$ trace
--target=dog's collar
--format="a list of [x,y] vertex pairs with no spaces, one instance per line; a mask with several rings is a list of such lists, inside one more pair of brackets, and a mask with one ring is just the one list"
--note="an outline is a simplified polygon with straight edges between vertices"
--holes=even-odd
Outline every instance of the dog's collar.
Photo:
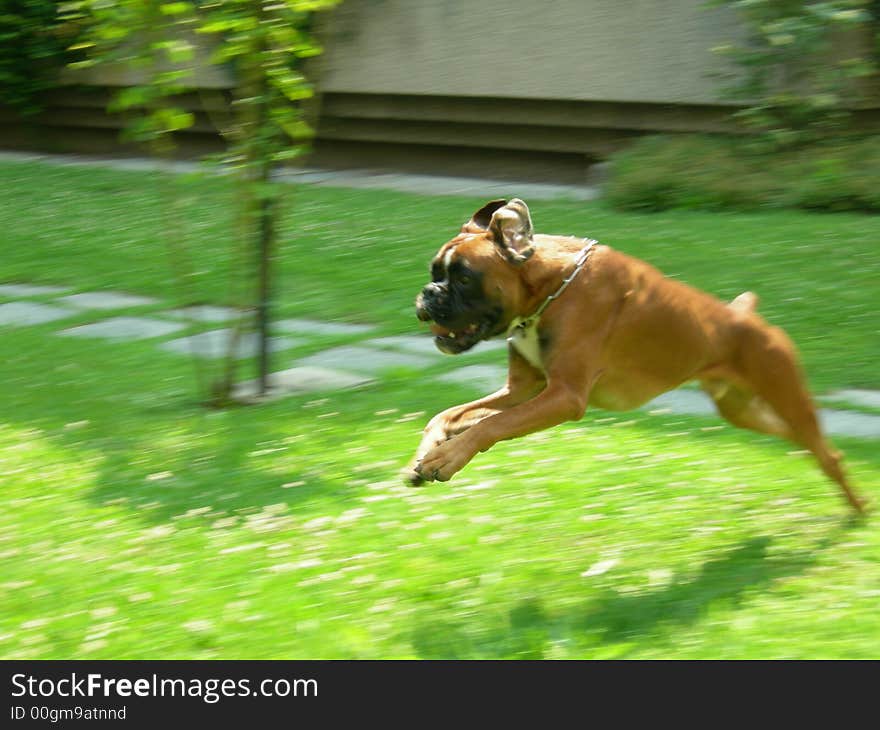
[[593,248],[597,245],[597,241],[592,239],[584,239],[588,242],[578,253],[575,258],[575,267],[571,274],[565,279],[557,290],[546,298],[532,315],[524,319],[516,318],[508,329],[508,339],[514,336],[517,330],[524,331],[535,326],[546,308],[559,297],[584,267]]

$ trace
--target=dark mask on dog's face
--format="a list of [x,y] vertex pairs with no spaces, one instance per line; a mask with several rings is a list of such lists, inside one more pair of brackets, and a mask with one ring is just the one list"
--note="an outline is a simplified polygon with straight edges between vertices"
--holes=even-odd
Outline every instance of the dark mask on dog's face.
[[533,254],[532,226],[527,206],[519,199],[509,201],[501,200],[492,201],[476,212],[462,228],[461,233],[442,247],[431,263],[431,282],[425,286],[416,301],[417,317],[423,321],[430,322],[436,345],[444,353],[455,354],[471,349],[478,342],[504,333],[513,317],[510,298],[518,291],[518,267]]

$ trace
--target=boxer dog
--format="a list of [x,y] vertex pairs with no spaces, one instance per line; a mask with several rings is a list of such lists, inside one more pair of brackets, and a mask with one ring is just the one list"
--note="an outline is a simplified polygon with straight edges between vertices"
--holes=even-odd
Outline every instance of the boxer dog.
[[755,312],[757,296],[747,291],[728,305],[699,290],[665,277],[649,264],[588,239],[535,234],[527,205],[521,199],[491,201],[477,211],[454,238],[440,248],[431,265],[431,280],[416,298],[418,319],[429,323],[439,350],[450,355],[464,352],[483,339],[506,336],[509,344],[508,384],[488,397],[447,409],[430,420],[414,458],[403,474],[410,485],[448,480],[479,453],[500,442],[582,417],[588,405],[611,410],[630,410],[685,382],[696,379],[713,400],[720,414],[733,425],[785,438],[812,453],[827,476],[837,483],[851,506],[862,513],[863,503],[846,480],[837,454],[823,436],[790,339],[781,329],[770,325]]

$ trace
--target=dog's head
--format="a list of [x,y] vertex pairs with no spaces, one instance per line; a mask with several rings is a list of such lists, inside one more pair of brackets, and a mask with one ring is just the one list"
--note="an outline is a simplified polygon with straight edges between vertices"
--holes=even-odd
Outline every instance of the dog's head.
[[430,322],[437,348],[448,354],[457,354],[468,350],[478,342],[504,333],[514,318],[520,313],[524,294],[521,279],[521,268],[534,252],[533,230],[528,208],[521,199],[491,201],[476,212],[453,239],[441,247],[431,264],[431,280],[417,297],[416,304],[417,315],[420,320]]

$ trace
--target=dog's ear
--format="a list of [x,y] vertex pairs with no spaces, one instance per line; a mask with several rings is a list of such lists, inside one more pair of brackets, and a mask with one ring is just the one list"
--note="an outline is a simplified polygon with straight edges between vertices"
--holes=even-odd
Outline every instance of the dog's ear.
[[462,232],[480,232],[488,229],[491,221],[492,215],[500,208],[507,204],[507,200],[503,199],[497,199],[489,202],[473,214],[468,222],[462,228]]
[[504,257],[512,264],[519,265],[528,259],[534,252],[533,229],[528,207],[521,199],[512,199],[509,203],[499,208],[492,214],[489,226],[494,242]]

